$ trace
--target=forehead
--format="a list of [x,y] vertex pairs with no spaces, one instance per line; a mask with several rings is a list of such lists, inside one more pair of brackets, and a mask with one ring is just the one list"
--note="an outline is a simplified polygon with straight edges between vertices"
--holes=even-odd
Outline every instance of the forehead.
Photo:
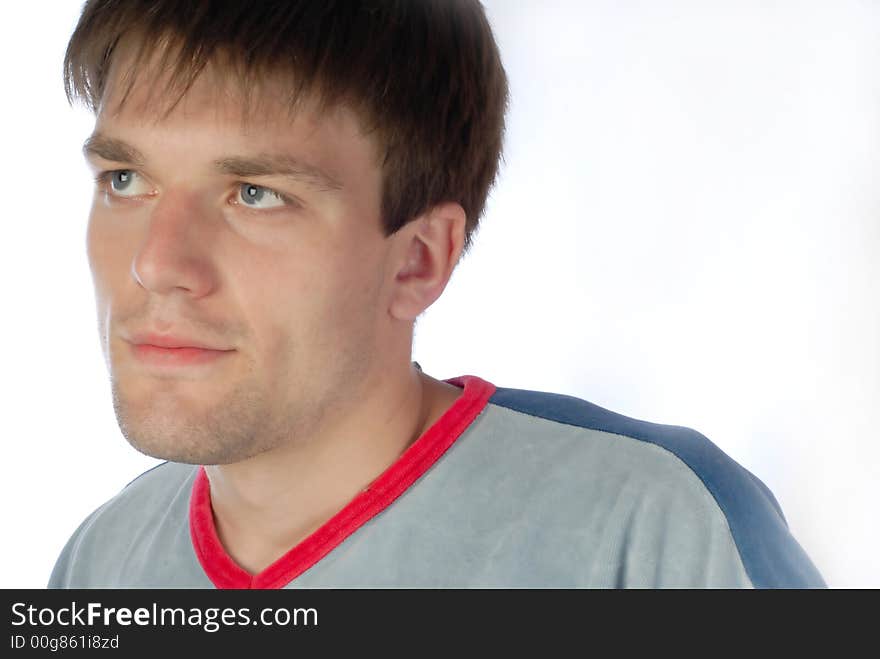
[[368,134],[360,117],[351,107],[342,103],[323,104],[315,93],[305,93],[293,98],[291,80],[278,75],[245,81],[217,62],[211,62],[189,83],[181,82],[162,66],[156,54],[146,63],[133,66],[131,54],[122,53],[114,60],[96,117],[96,132],[157,133],[177,134],[195,140],[201,135],[220,145],[243,140],[275,149],[307,144],[332,150],[350,151],[359,148],[374,163],[378,162],[378,150],[372,135]]

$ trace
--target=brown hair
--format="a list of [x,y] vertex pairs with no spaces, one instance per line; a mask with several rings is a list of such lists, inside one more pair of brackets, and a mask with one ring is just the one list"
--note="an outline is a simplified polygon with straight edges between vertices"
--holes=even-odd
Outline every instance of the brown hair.
[[238,76],[242,91],[257,89],[263,76],[280,74],[290,81],[290,105],[293,109],[305,93],[312,93],[324,106],[343,101],[357,110],[368,130],[375,130],[383,157],[382,216],[387,236],[434,205],[446,201],[460,202],[467,215],[465,248],[469,246],[497,170],[501,152],[508,93],[507,80],[483,6],[474,0],[87,0],[63,60],[65,89],[70,103],[78,99],[98,113],[114,58],[121,43],[134,48],[131,68],[123,74],[131,91],[139,64],[158,54],[163,68],[170,72],[168,92],[177,92],[170,111],[210,61],[221,60],[224,69]]

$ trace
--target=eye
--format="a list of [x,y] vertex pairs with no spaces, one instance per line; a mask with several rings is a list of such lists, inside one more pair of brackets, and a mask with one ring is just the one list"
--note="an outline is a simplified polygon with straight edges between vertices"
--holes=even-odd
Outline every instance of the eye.
[[247,207],[255,209],[269,209],[283,207],[290,203],[286,197],[268,188],[263,187],[248,183],[244,183],[239,186],[238,198],[237,201]]
[[113,170],[100,173],[97,178],[98,183],[102,186],[106,193],[118,197],[133,197],[149,193],[151,190],[147,182],[136,172],[132,170]]

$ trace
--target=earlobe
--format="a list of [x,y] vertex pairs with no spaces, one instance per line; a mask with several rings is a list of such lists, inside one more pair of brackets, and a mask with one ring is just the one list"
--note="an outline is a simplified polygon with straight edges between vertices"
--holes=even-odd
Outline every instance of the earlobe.
[[433,303],[443,292],[460,257],[464,242],[465,222],[465,212],[459,204],[450,202],[437,205],[402,229],[400,238],[406,241],[399,267],[394,278],[392,295],[389,307],[389,314],[396,319],[413,321]]

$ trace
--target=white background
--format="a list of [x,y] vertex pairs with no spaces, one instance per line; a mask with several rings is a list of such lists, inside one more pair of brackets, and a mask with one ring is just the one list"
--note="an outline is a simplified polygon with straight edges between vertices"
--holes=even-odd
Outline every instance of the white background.
[[[415,357],[432,376],[476,374],[499,385],[573,394],[629,416],[696,428],[763,480],[776,493],[794,533],[832,587],[880,587],[880,553],[876,485],[880,479],[880,221],[880,131],[880,3],[853,0],[701,1],[487,1],[511,81],[512,97],[505,165],[474,248],[458,269],[446,293],[418,325]],[[78,1],[4,4],[0,30],[3,222],[0,258],[3,435],[0,587],[42,587],[65,540],[85,516],[154,462],[130,449],[116,427],[98,338],[84,241],[91,182],[79,152],[92,118],[65,105],[61,83],[62,54],[79,12]]]

